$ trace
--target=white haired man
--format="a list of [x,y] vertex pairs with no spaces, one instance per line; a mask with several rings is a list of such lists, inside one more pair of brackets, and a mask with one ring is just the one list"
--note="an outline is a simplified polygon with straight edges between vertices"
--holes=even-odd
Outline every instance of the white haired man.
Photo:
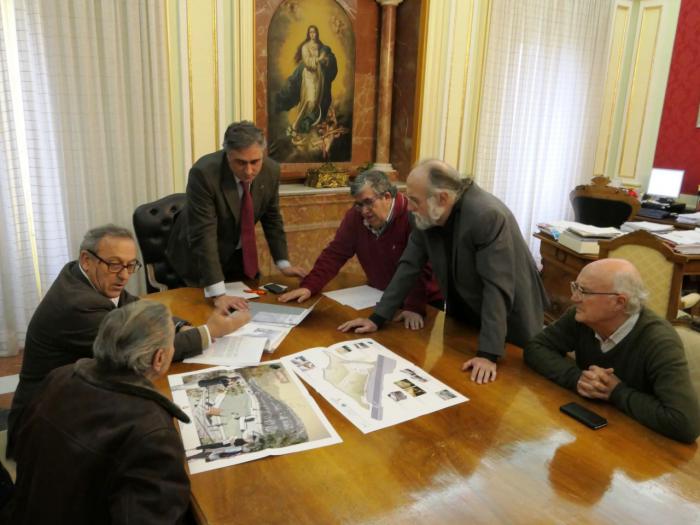
[[85,359],[56,369],[48,375],[39,392],[27,407],[18,429],[16,446],[17,480],[14,494],[0,516],[13,524],[60,523],[82,524],[123,523],[173,524],[181,522],[188,509],[190,493],[182,442],[173,424],[173,417],[185,422],[190,420],[179,408],[155,389],[152,382],[166,375],[174,353],[174,328],[167,306],[150,301],[139,301],[110,312],[105,316],[94,341],[94,359]]
[[[692,386],[682,343],[671,325],[643,306],[646,293],[639,272],[630,262],[619,259],[603,259],[586,265],[571,285],[573,306],[562,317],[539,334],[525,348],[524,357],[527,364],[549,379],[587,398],[609,402],[637,421],[666,436],[682,442],[694,442],[700,433],[700,410],[697,397]],[[575,352],[575,361],[565,356],[570,351]]]
[[480,328],[477,356],[464,363],[463,370],[472,369],[471,379],[481,385],[496,379],[497,359],[504,354],[505,341],[522,346],[541,329],[546,295],[533,259],[511,212],[502,202],[469,179],[462,179],[455,169],[440,160],[428,160],[418,164],[408,176],[406,193],[417,227],[412,233],[394,276],[370,318],[350,320],[339,327],[341,331],[354,330],[359,333],[375,331],[393,315],[417,278],[425,262],[430,261],[446,303],[446,313],[463,323]]

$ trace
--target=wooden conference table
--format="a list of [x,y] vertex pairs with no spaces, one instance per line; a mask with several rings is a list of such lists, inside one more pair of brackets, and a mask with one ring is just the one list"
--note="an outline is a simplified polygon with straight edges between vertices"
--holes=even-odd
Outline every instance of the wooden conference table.
[[[424,330],[410,332],[395,322],[370,336],[470,398],[468,402],[379,431],[364,435],[310,388],[310,392],[342,438],[344,443],[313,450],[260,460],[191,476],[192,504],[199,522],[216,524],[305,523],[436,523],[696,523],[700,514],[700,457],[697,444],[682,445],[652,432],[610,406],[589,402],[539,376],[524,365],[521,350],[510,345],[499,367],[496,382],[485,386],[472,383],[459,366],[476,352],[476,333],[463,328],[431,307]],[[324,297],[301,325],[293,329],[272,358],[361,336],[336,331],[339,323],[358,316],[358,312]],[[175,314],[197,323],[204,322],[209,311],[200,289],[178,289],[148,296],[169,305]],[[607,418],[610,425],[596,432],[559,413],[560,405],[576,400]],[[205,367],[174,363],[171,374]],[[158,389],[170,396],[166,379],[159,381]],[[352,280],[335,280],[336,287],[348,286]]]

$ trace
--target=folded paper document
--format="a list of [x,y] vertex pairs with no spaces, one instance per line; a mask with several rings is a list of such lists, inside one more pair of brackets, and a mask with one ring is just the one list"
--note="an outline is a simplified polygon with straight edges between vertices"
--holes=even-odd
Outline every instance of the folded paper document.
[[285,306],[275,304],[263,303],[249,303],[249,309],[252,316],[252,321],[256,322],[296,326],[302,322],[312,311],[318,301],[316,301],[313,305],[308,308]]
[[341,442],[340,438],[295,374],[281,361],[270,361],[256,365],[237,367],[214,367],[187,373],[168,376],[173,400],[189,417],[191,422],[179,424],[190,474],[221,468],[273,455],[278,455],[307,450]]
[[340,342],[325,348],[313,348],[282,358],[284,362],[358,428],[365,433],[388,427],[451,406],[468,401],[467,397],[452,389],[409,361],[399,356],[372,339],[366,338]]

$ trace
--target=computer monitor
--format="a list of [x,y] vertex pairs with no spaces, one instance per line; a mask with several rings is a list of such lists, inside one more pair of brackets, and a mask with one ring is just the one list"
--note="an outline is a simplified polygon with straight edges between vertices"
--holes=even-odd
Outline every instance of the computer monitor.
[[647,190],[647,195],[655,197],[673,200],[679,197],[684,174],[684,170],[665,169],[657,168],[652,168]]

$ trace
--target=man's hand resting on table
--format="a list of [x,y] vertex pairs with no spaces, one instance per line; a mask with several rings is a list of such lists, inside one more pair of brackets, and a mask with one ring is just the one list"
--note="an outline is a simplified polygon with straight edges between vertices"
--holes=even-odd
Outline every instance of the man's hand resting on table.
[[299,266],[290,266],[283,268],[279,268],[279,270],[284,276],[291,277],[297,277],[302,278],[306,277],[308,271],[303,268]]
[[422,329],[424,325],[424,321],[423,316],[417,313],[407,310],[402,310],[395,315],[393,320],[396,322],[400,322],[403,321],[405,328],[412,330],[417,330]]
[[222,314],[227,314],[235,310],[243,311],[244,310],[248,310],[248,302],[243,298],[235,296],[222,295],[215,298],[213,303],[215,310]]
[[592,364],[589,369],[583,371],[577,383],[577,392],[584,397],[608,401],[612,392],[621,381],[614,373],[614,368],[602,368]]
[[476,382],[478,384],[484,384],[495,380],[496,378],[497,364],[488,359],[481,357],[475,357],[462,364],[462,370],[465,371],[472,367],[471,380]]
[[308,299],[311,295],[311,291],[306,288],[299,288],[283,294],[278,297],[278,301],[284,303],[294,300],[300,303]]
[[337,328],[342,332],[354,331],[356,333],[367,333],[377,331],[378,329],[377,325],[369,319],[365,318],[358,318],[353,320],[345,322]]
[[224,336],[238,329],[250,321],[251,315],[249,310],[238,310],[230,314],[223,314],[217,310],[213,312],[207,321],[206,325],[209,331],[211,338],[214,339]]

